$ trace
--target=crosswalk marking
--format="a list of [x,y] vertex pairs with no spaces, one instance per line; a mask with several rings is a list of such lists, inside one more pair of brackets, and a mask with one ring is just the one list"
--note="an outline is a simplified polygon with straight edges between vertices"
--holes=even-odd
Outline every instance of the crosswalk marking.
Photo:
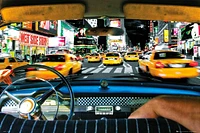
[[139,73],[138,68],[139,67],[135,67],[135,68],[137,72],[138,73]]
[[112,73],[110,72],[115,73],[131,73],[135,72],[133,73],[138,73],[138,67],[116,67],[118,68],[110,67],[88,67],[87,69],[87,67],[83,69],[82,72],[83,73]]
[[123,63],[123,67],[126,67],[125,63],[124,65]]
[[113,72],[116,73],[121,73],[123,68],[115,68],[117,69]]
[[81,72],[84,73],[88,73],[88,72],[93,70],[94,68],[95,70],[95,67],[91,67],[87,69]]
[[102,64],[97,67],[104,67],[104,65]]
[[124,73],[133,73],[133,71],[132,67],[125,67]]
[[112,66],[111,68],[107,68],[101,73],[110,73],[110,72],[113,68]]
[[105,68],[99,68],[95,69],[96,70],[89,72],[92,73],[98,73],[104,69]]

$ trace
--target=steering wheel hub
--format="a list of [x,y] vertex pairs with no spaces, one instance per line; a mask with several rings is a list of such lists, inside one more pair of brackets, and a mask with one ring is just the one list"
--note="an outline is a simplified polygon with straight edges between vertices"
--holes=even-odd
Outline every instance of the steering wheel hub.
[[25,98],[24,100],[23,98],[19,105],[19,112],[23,114],[28,114],[34,111],[36,104],[35,100],[31,98]]

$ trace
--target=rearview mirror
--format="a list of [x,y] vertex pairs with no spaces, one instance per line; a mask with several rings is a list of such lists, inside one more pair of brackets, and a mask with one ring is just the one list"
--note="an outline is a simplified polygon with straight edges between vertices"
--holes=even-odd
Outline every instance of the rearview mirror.
[[[1,9],[1,14],[4,21],[5,22],[19,22],[34,21],[53,20],[64,20],[71,19],[69,20],[76,19],[82,19],[84,15],[85,11],[85,5],[76,3],[70,3],[66,4],[56,4],[38,5],[33,5],[21,6],[23,5],[15,6],[5,7]],[[7,3],[6,1],[5,3]],[[17,1],[16,3],[18,3]]]
[[86,29],[86,34],[92,36],[120,36],[124,34],[124,33],[123,29],[119,28],[111,27],[105,27],[99,28],[101,27],[94,27],[96,28],[91,28],[87,30]]

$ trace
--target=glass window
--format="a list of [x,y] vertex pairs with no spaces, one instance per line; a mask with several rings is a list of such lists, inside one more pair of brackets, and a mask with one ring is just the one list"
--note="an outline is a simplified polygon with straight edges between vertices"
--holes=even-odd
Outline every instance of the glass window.
[[9,58],[9,62],[12,63],[17,61],[13,58]]
[[117,53],[109,53],[105,55],[107,56],[105,57],[115,56],[119,57],[119,54]]
[[182,57],[180,53],[178,52],[156,52],[154,58],[155,59],[167,59],[180,58],[185,58],[183,57]]
[[49,55],[45,56],[42,60],[42,62],[65,62],[65,56],[63,55]]
[[0,58],[0,63],[3,63],[5,60],[5,58]]
[[137,55],[137,53],[135,52],[131,52],[133,53],[127,53],[127,55]]

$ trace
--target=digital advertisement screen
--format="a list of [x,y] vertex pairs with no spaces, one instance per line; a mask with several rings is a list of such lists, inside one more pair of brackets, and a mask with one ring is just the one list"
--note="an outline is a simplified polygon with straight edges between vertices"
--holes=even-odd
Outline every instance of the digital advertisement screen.
[[50,21],[42,21],[36,22],[36,31],[44,32],[45,33],[49,33],[55,35],[57,35],[58,22],[55,20],[56,21],[52,20],[48,20]]

